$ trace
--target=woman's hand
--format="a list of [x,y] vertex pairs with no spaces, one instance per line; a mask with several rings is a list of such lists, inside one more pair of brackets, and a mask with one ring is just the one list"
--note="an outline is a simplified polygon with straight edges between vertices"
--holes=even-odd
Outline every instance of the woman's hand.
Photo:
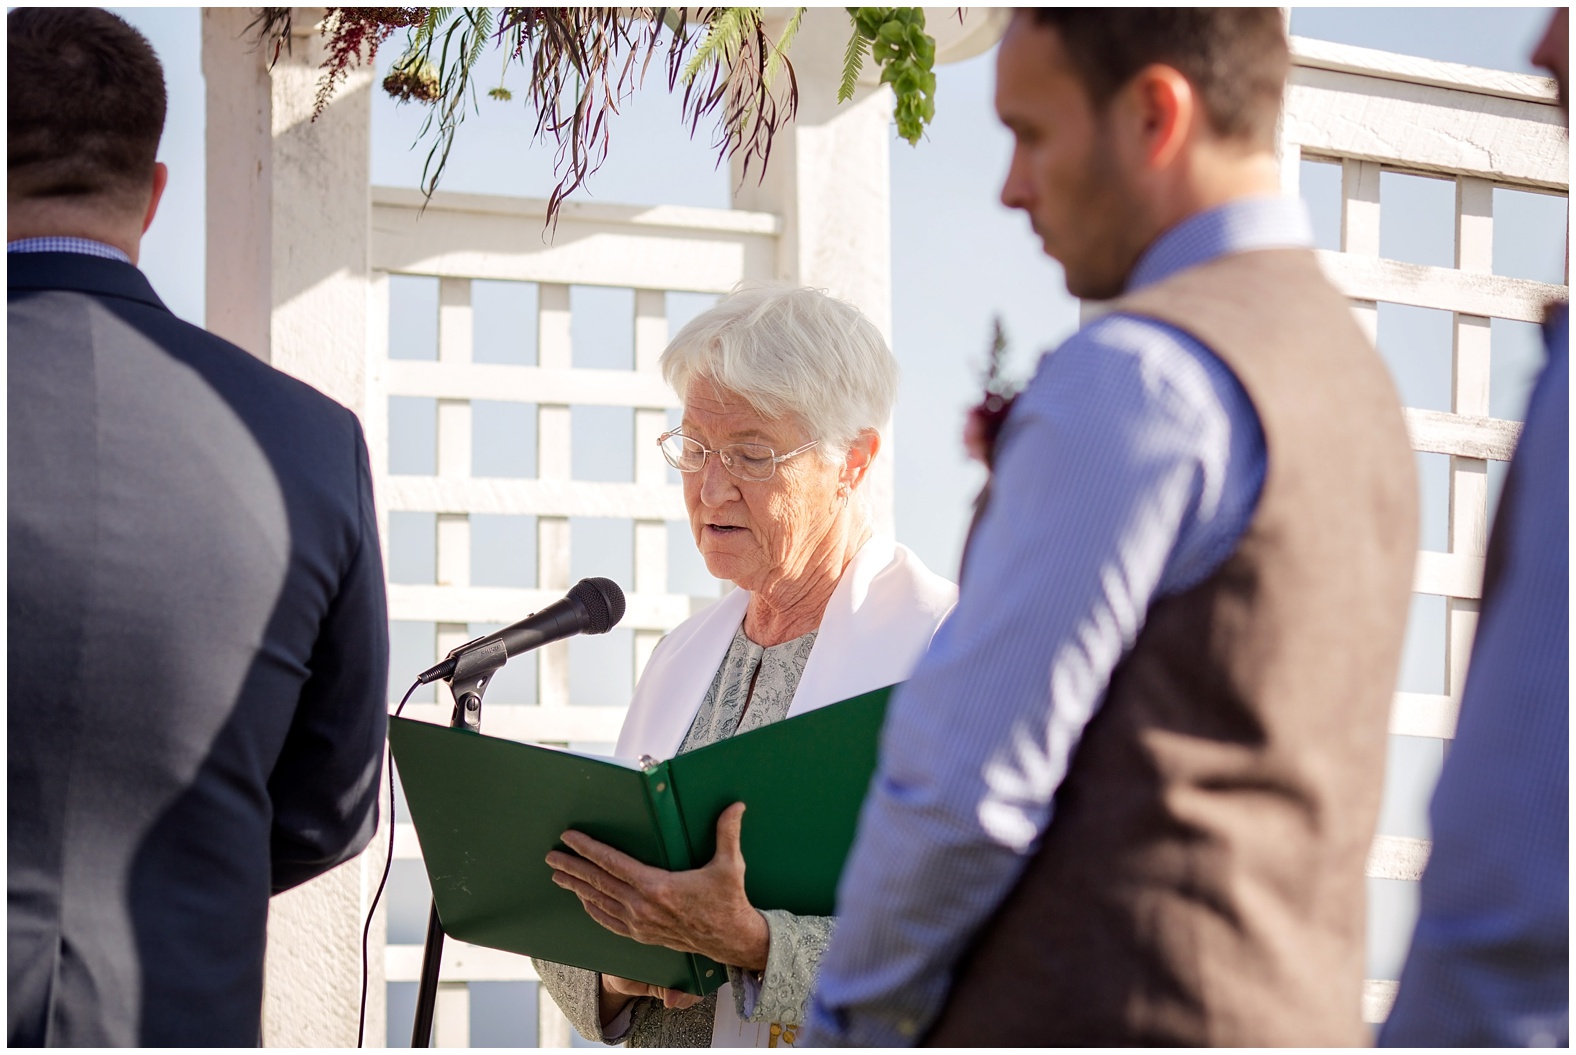
[[745,804],[736,802],[718,817],[715,857],[702,868],[677,873],[650,867],[577,831],[564,832],[563,841],[580,856],[553,851],[545,859],[554,870],[553,881],[577,894],[591,918],[613,932],[645,943],[706,956],[723,964],[759,971],[766,968],[770,934],[764,917],[750,905],[744,889],[745,864],[739,844]]
[[600,1009],[602,1026],[606,1027],[632,998],[650,997],[660,1000],[667,1009],[687,1009],[700,1003],[702,998],[691,994],[610,975],[601,975]]

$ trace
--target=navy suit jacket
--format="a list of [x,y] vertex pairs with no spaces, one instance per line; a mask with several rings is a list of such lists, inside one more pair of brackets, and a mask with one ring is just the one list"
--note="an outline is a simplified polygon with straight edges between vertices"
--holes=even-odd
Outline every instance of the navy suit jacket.
[[254,1045],[259,1041],[267,899],[359,853],[373,832],[386,718],[387,628],[382,566],[365,443],[353,413],[229,343],[171,315],[137,268],[67,252],[8,255],[8,1027],[10,1044],[133,1045]]

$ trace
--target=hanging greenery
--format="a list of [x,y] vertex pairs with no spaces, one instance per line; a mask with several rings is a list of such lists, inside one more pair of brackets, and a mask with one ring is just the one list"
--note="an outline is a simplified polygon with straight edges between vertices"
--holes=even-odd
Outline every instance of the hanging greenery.
[[[554,139],[557,184],[549,200],[548,221],[555,222],[559,205],[600,167],[609,152],[609,119],[640,84],[654,60],[662,58],[670,91],[683,91],[682,115],[692,137],[706,118],[715,118],[719,163],[740,156],[745,176],[757,161],[763,175],[775,135],[797,112],[798,86],[788,52],[806,8],[796,8],[776,40],[768,36],[760,7],[672,8],[562,7],[544,8],[393,8],[329,7],[320,28],[328,43],[313,116],[321,112],[353,67],[374,62],[378,49],[399,29],[408,31],[405,49],[381,85],[396,100],[430,107],[419,137],[430,142],[421,187],[430,198],[444,172],[457,132],[469,110],[475,110],[478,66],[490,44],[500,45],[505,59],[499,82],[484,94],[508,103],[515,95],[503,82],[517,63],[528,71],[527,98],[537,117],[535,137]],[[894,88],[899,134],[916,144],[934,112],[934,42],[924,31],[924,14],[920,8],[848,8],[853,29],[838,101],[850,99],[866,53],[882,67],[881,81]],[[262,8],[252,24],[259,46],[272,50],[272,62],[290,45],[293,8]]]
[[925,31],[925,16],[922,8],[848,8],[855,28],[844,57],[844,68],[838,98],[841,103],[853,96],[866,54],[870,54],[882,68],[880,82],[891,85],[896,99],[895,117],[899,135],[915,146],[934,115],[935,78],[934,74],[935,42]]

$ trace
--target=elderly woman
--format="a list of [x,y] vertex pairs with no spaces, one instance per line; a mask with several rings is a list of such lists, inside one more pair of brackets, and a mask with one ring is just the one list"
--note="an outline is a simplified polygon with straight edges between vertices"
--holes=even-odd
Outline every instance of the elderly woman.
[[[659,642],[636,688],[616,752],[620,757],[670,757],[906,678],[955,600],[955,586],[931,572],[906,548],[874,535],[863,495],[897,389],[897,364],[876,329],[852,307],[814,290],[772,286],[739,290],[682,329],[661,357],[664,376],[683,401],[682,425],[659,439],[664,456],[681,474],[692,533],[710,572],[740,587],[681,625]],[[621,935],[709,957],[728,966],[729,983],[706,999],[538,960],[542,982],[585,1038],[637,1046],[749,1046],[794,1040],[834,920],[752,907],[745,893],[739,840],[744,804],[735,804],[718,820],[717,854],[705,868],[673,873],[645,866],[577,832],[564,837],[573,854],[551,853],[555,881],[577,893],[591,917]]]

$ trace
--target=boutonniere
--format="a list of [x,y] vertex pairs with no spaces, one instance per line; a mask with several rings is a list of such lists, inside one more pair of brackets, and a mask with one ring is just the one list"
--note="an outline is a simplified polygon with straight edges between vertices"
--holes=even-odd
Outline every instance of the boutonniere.
[[996,442],[1020,387],[1003,376],[1002,365],[1007,343],[999,316],[993,319],[993,334],[983,378],[983,396],[980,402],[969,410],[964,427],[964,444],[969,456],[984,463],[989,468],[993,468]]

